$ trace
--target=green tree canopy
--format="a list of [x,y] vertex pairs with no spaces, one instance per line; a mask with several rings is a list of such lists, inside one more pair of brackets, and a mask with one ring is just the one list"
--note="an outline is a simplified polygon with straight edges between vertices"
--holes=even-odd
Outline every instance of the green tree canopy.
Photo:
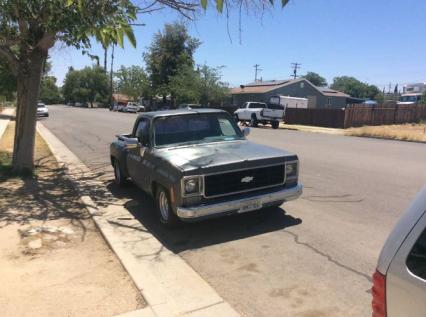
[[89,102],[92,107],[94,102],[105,102],[108,95],[108,78],[103,69],[97,65],[92,67],[86,67],[81,70],[70,69],[66,75],[62,89],[63,96],[67,102]]
[[178,69],[178,73],[170,78],[169,88],[171,93],[176,97],[177,104],[182,103],[199,103],[206,106],[209,105],[218,105],[223,101],[229,90],[228,85],[221,81],[221,75],[220,71],[222,67],[211,67],[204,65],[198,66],[196,70],[192,66],[184,65]]
[[11,101],[15,98],[16,89],[17,85],[16,77],[13,73],[5,59],[0,59],[0,96],[3,96],[6,100]]
[[169,88],[172,95],[175,96],[177,104],[184,103],[199,103],[201,94],[200,89],[200,78],[199,74],[192,66],[188,65],[181,65],[178,69],[176,75],[170,77]]
[[135,100],[142,96],[145,97],[150,97],[150,84],[147,76],[145,72],[142,67],[134,65],[128,67],[122,66],[115,74],[116,79],[115,86],[120,93],[125,94],[131,97]]
[[200,103],[204,105],[213,104],[220,104],[228,93],[229,89],[228,84],[221,81],[221,69],[224,67],[210,67],[206,65],[203,65],[198,68],[198,72],[200,77],[200,90],[201,94],[200,99]]
[[321,76],[317,73],[313,72],[308,72],[303,78],[307,79],[309,81],[314,85],[319,87],[323,87],[327,86],[327,82],[325,78]]
[[335,77],[331,86],[332,89],[338,90],[350,95],[351,96],[357,98],[361,98],[374,99],[380,94],[380,90],[376,86],[367,84],[360,81],[353,77],[345,76]]
[[56,104],[62,102],[62,98],[58,87],[56,84],[56,78],[53,76],[45,76],[42,80],[40,95],[39,99],[45,103],[48,104]]
[[190,36],[184,23],[176,23],[170,24],[166,24],[163,31],[156,33],[147,53],[144,54],[147,70],[154,93],[162,95],[164,99],[171,92],[169,85],[170,79],[177,74],[178,70],[186,66],[193,67],[194,63],[193,54],[200,44],[198,40]]

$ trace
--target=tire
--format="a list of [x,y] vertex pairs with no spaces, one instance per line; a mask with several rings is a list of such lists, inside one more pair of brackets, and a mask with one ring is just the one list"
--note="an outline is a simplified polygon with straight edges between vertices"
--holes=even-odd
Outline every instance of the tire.
[[114,159],[114,177],[115,183],[119,186],[123,186],[127,184],[127,180],[126,177],[125,177],[120,164],[118,160],[116,159]]
[[279,122],[277,121],[272,121],[271,124],[273,129],[278,129],[279,127]]
[[159,216],[160,222],[167,227],[170,228],[176,227],[180,223],[178,218],[173,211],[172,205],[171,205],[169,192],[162,186],[158,186],[155,197],[156,208]]
[[258,125],[258,121],[256,117],[257,116],[253,114],[250,121],[250,126],[253,127],[257,127]]

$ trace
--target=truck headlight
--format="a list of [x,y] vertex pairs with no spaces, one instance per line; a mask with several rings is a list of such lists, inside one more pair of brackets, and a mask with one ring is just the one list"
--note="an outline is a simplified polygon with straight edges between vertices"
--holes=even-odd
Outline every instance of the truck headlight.
[[201,182],[200,177],[196,176],[198,177],[193,177],[185,178],[183,181],[183,194],[186,195],[199,194],[201,191]]
[[286,163],[286,167],[285,169],[287,178],[288,177],[297,176],[297,167],[298,163],[296,162],[289,162],[291,163]]

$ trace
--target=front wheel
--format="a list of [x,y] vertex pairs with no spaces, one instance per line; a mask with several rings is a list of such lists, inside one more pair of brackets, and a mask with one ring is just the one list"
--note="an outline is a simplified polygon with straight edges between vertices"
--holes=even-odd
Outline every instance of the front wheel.
[[179,220],[178,218],[173,211],[172,205],[170,200],[170,196],[168,192],[164,187],[160,186],[156,192],[156,206],[158,214],[159,214],[160,222],[166,226],[170,228],[174,227],[178,224]]
[[278,129],[279,125],[279,122],[277,121],[273,121],[271,124],[273,129]]
[[257,127],[258,125],[258,121],[256,117],[254,116],[253,115],[250,122],[250,126],[253,127]]
[[116,159],[114,161],[114,171],[115,183],[119,186],[123,186],[128,182],[123,174],[119,161]]

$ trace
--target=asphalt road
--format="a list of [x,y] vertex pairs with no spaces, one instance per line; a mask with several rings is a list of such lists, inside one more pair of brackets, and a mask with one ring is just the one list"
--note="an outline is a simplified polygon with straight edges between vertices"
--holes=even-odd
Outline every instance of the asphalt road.
[[370,316],[371,279],[381,247],[393,226],[418,190],[426,184],[426,145],[422,144],[301,132],[281,129],[255,128],[249,137],[251,141],[286,149],[298,154],[301,162],[301,180],[306,187],[302,198],[284,205],[279,209],[266,212],[257,212],[187,225],[169,232],[157,223],[150,200],[134,186],[119,190],[111,182],[112,170],[109,164],[109,145],[116,134],[130,132],[137,115],[111,112],[103,109],[83,109],[51,106],[50,117],[42,122],[91,169],[104,173],[104,179],[113,195],[125,201],[125,207],[143,223],[167,248],[177,253],[217,290],[232,306],[245,316],[299,316],[310,317],[333,316]]

